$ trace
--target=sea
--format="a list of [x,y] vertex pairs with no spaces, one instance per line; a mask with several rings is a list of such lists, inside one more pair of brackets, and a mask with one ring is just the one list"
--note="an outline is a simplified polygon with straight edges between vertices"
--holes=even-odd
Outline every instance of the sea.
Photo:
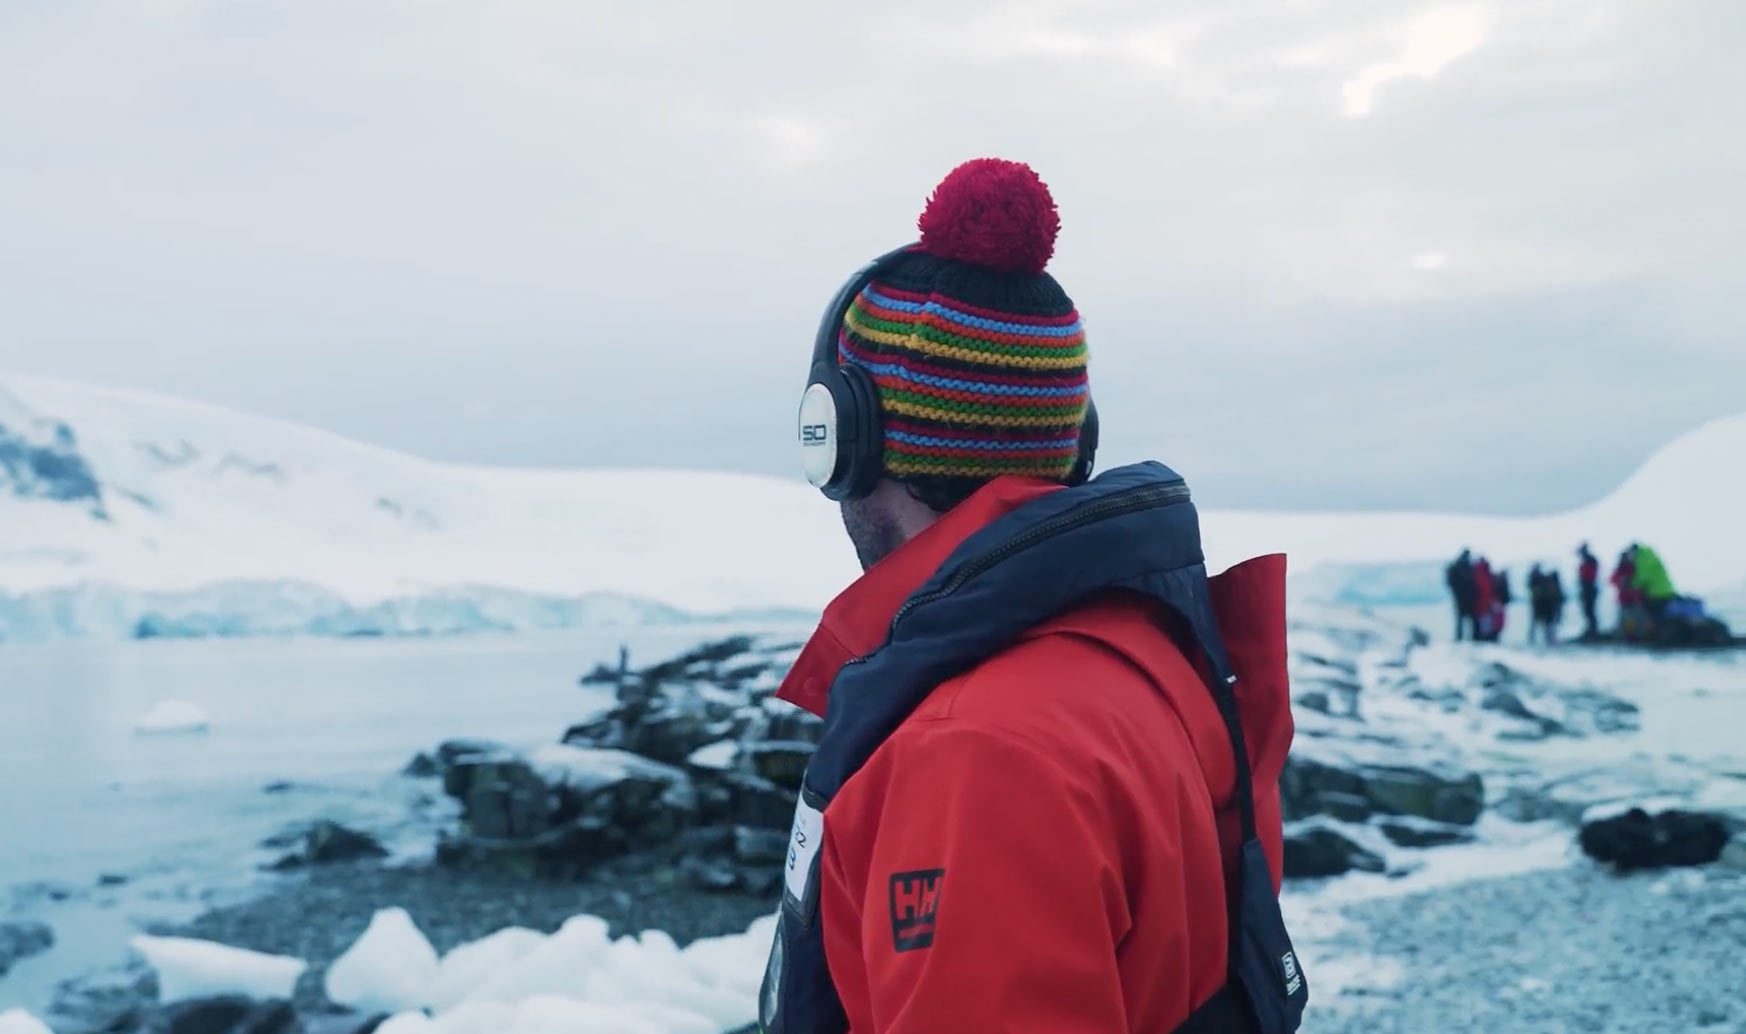
[[[414,755],[457,737],[485,738],[519,746],[555,741],[568,725],[610,704],[608,692],[579,684],[579,676],[602,663],[617,665],[622,647],[633,666],[653,663],[715,637],[751,632],[797,642],[809,629],[779,625],[760,629],[692,626],[392,639],[236,639],[0,646],[0,919],[36,916],[52,923],[58,938],[54,951],[22,962],[0,981],[0,1009],[45,1007],[56,980],[121,960],[140,924],[185,919],[258,888],[266,866],[285,852],[260,846],[263,840],[313,818],[329,818],[377,833],[400,858],[428,852],[451,807],[431,785],[399,774]],[[146,735],[135,731],[138,720],[163,702],[188,702],[210,719],[206,732]]]

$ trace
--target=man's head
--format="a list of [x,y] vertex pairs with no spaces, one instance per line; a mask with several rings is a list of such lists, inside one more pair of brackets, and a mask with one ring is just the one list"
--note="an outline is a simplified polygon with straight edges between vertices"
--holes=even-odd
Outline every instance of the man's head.
[[870,567],[996,477],[1017,476],[1069,483],[1089,458],[1087,353],[1084,331],[1071,299],[1045,270],[1060,223],[1049,189],[1027,165],[983,158],[957,167],[937,186],[919,220],[920,242],[883,263],[827,333],[835,333],[834,362],[869,386],[874,405],[879,469],[866,488],[843,498],[844,522],[863,564]]

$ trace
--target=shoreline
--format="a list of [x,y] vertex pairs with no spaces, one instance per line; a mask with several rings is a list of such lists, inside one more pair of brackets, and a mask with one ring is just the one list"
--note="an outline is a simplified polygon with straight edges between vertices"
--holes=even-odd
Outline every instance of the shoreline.
[[[326,863],[262,886],[257,894],[208,909],[189,921],[148,923],[145,933],[210,940],[233,947],[303,959],[310,965],[298,982],[292,1004],[307,1018],[345,1012],[326,997],[322,982],[330,965],[359,939],[378,909],[404,908],[439,953],[516,925],[551,934],[573,915],[592,914],[608,921],[613,938],[661,929],[682,946],[703,937],[742,933],[752,921],[776,909],[775,897],[741,892],[708,892],[692,887],[670,857],[622,856],[575,880],[542,879],[500,869],[373,861]],[[124,967],[80,974],[63,985],[78,989],[59,998],[66,1010],[54,1018],[56,1034],[81,1034],[98,1030],[131,1008],[148,1009],[155,1004],[155,977],[137,960]]]
[[[1719,864],[1618,875],[1584,859],[1560,867],[1474,880],[1412,894],[1348,902],[1330,910],[1340,928],[1303,951],[1312,992],[1302,1034],[1476,1034],[1496,1032],[1698,1032],[1728,1034],[1746,1029],[1746,1004],[1738,995],[1746,968],[1746,873]],[[1332,988],[1317,996],[1318,960]]]

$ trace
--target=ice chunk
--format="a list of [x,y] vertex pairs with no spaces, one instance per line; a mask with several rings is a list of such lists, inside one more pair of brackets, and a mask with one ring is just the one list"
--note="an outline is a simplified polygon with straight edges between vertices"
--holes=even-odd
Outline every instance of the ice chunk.
[[439,970],[437,953],[403,908],[378,909],[363,935],[331,967],[324,982],[327,995],[334,1002],[366,1014],[393,1013],[427,1006],[436,990]]
[[459,946],[443,957],[440,963],[430,1005],[439,1010],[448,1009],[462,1002],[477,988],[496,974],[506,971],[547,941],[547,935],[539,931],[511,926],[482,939]]
[[559,930],[512,965],[496,972],[476,987],[468,997],[470,1001],[513,1002],[539,994],[572,994],[577,992],[583,979],[605,955],[610,945],[607,921],[591,915],[579,915],[567,920]]
[[53,1034],[50,1028],[31,1014],[19,1009],[11,1009],[0,1014],[0,1034]]
[[185,701],[163,701],[153,707],[134,724],[135,733],[144,734],[166,734],[206,732],[210,727],[210,719],[206,712],[193,703]]
[[161,1001],[169,1003],[185,1000],[230,995],[239,995],[261,1000],[290,999],[296,982],[308,965],[303,959],[266,954],[197,939],[138,935],[130,942],[158,974]]
[[376,1028],[376,1034],[444,1034],[444,1029],[424,1013],[416,1011],[408,1011],[392,1016]]
[[694,767],[720,770],[725,770],[731,767],[738,754],[738,744],[732,740],[722,740],[699,748],[691,753],[686,760]]

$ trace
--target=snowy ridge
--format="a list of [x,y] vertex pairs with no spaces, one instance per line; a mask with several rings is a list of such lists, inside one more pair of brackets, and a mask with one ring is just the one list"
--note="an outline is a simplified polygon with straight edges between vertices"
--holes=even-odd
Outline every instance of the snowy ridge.
[[1520,568],[1538,560],[1572,568],[1575,547],[1586,539],[1608,569],[1619,551],[1635,540],[1655,546],[1682,590],[1732,595],[1746,592],[1746,536],[1739,534],[1740,516],[1746,506],[1746,414],[1708,422],[1662,448],[1616,490],[1595,504],[1560,514],[1523,518],[1423,513],[1362,513],[1291,514],[1226,511],[1207,516],[1203,530],[1209,559],[1232,563],[1252,551],[1283,551],[1290,555],[1302,589],[1312,589],[1315,595],[1366,603],[1442,601],[1441,567],[1462,547],[1470,547],[1507,567]]
[[802,483],[716,473],[492,469],[439,464],[281,421],[136,392],[97,388],[38,378],[0,375],[0,428],[29,422],[35,447],[64,424],[70,456],[93,472],[96,502],[59,500],[0,478],[0,590],[14,597],[94,583],[96,596],[126,591],[184,593],[257,582],[283,597],[313,590],[363,609],[386,601],[460,596],[476,601],[481,585],[548,600],[592,599],[596,611],[610,598],[636,602],[644,619],[660,608],[706,614],[755,609],[815,608],[855,575],[854,561],[828,503]]
[[[831,505],[798,480],[703,472],[494,469],[436,463],[295,424],[156,395],[0,374],[0,639],[133,635],[144,621],[147,634],[386,634],[666,621],[757,610],[815,612],[858,573]],[[1568,564],[1575,543],[1587,539],[1606,561],[1633,538],[1656,545],[1682,589],[1746,593],[1746,538],[1735,531],[1746,493],[1737,474],[1746,451],[1745,415],[1712,422],[1667,445],[1607,499],[1568,513],[1525,519],[1430,514],[1206,512],[1203,523],[1209,561],[1216,570],[1260,553],[1287,552],[1299,594],[1379,602],[1441,596],[1439,564],[1465,544],[1515,568],[1537,559]]]

